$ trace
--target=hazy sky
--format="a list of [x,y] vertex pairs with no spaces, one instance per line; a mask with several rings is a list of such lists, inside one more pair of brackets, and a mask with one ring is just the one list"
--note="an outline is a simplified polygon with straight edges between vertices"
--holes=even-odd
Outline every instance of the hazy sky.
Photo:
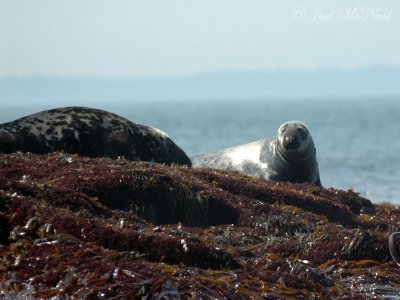
[[400,0],[362,1],[278,1],[256,0],[138,0],[0,0],[0,76],[21,75],[79,75],[121,77],[128,76],[159,75],[163,76],[189,74],[201,72],[234,70],[305,69],[324,67],[355,67],[369,65],[400,65]]

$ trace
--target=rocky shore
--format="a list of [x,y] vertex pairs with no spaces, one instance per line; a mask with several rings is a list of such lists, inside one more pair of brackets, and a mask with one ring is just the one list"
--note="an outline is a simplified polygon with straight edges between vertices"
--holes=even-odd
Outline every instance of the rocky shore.
[[309,184],[296,184],[261,181],[235,173],[131,161],[100,158],[88,158],[58,153],[43,156],[18,153],[0,156],[0,299],[67,299],[68,294],[80,299],[364,299],[376,297],[400,298],[400,267],[392,260],[388,247],[388,235],[400,228],[400,208],[389,204],[375,205],[353,192],[322,188]]

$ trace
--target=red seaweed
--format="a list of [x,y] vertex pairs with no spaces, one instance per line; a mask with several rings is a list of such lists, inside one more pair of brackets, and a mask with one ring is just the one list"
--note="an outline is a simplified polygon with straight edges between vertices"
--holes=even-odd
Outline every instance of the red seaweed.
[[[40,155],[14,153],[0,156],[0,297],[38,299],[62,298],[72,294],[83,299],[284,299],[296,298],[360,299],[397,296],[400,292],[400,268],[392,261],[388,245],[388,237],[394,231],[399,230],[400,209],[389,204],[375,205],[353,192],[322,188],[313,185],[262,181],[231,172],[193,169],[186,167],[100,158],[89,158],[59,153]],[[399,252],[397,239],[391,247]]]

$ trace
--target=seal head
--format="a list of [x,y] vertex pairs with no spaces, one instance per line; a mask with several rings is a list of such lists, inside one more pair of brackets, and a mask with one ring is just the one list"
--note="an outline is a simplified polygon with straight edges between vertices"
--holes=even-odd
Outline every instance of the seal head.
[[279,150],[281,154],[287,157],[291,157],[300,159],[310,154],[309,148],[313,146],[313,142],[310,134],[308,129],[304,123],[297,121],[290,121],[281,125],[278,130],[278,135],[277,137],[278,141],[277,145]]
[[278,130],[278,135],[276,139],[276,156],[272,161],[277,174],[277,176],[273,179],[294,182],[310,182],[321,186],[319,175],[318,164],[316,158],[316,151],[312,137],[306,125],[299,121],[288,121],[281,125]]

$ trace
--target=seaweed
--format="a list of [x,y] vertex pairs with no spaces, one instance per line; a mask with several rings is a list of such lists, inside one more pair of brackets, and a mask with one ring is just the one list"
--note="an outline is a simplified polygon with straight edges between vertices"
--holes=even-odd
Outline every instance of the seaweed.
[[[392,261],[388,245],[388,237],[392,232],[400,230],[400,209],[390,204],[375,205],[354,192],[323,188],[312,185],[262,181],[233,172],[195,169],[181,166],[169,166],[155,163],[83,157],[61,153],[42,155],[13,153],[0,155],[0,297],[20,299],[59,299],[72,295],[84,299],[287,299],[295,298],[361,299],[377,297],[394,297],[400,294],[400,268]],[[400,241],[394,240],[391,247],[398,247]]]

